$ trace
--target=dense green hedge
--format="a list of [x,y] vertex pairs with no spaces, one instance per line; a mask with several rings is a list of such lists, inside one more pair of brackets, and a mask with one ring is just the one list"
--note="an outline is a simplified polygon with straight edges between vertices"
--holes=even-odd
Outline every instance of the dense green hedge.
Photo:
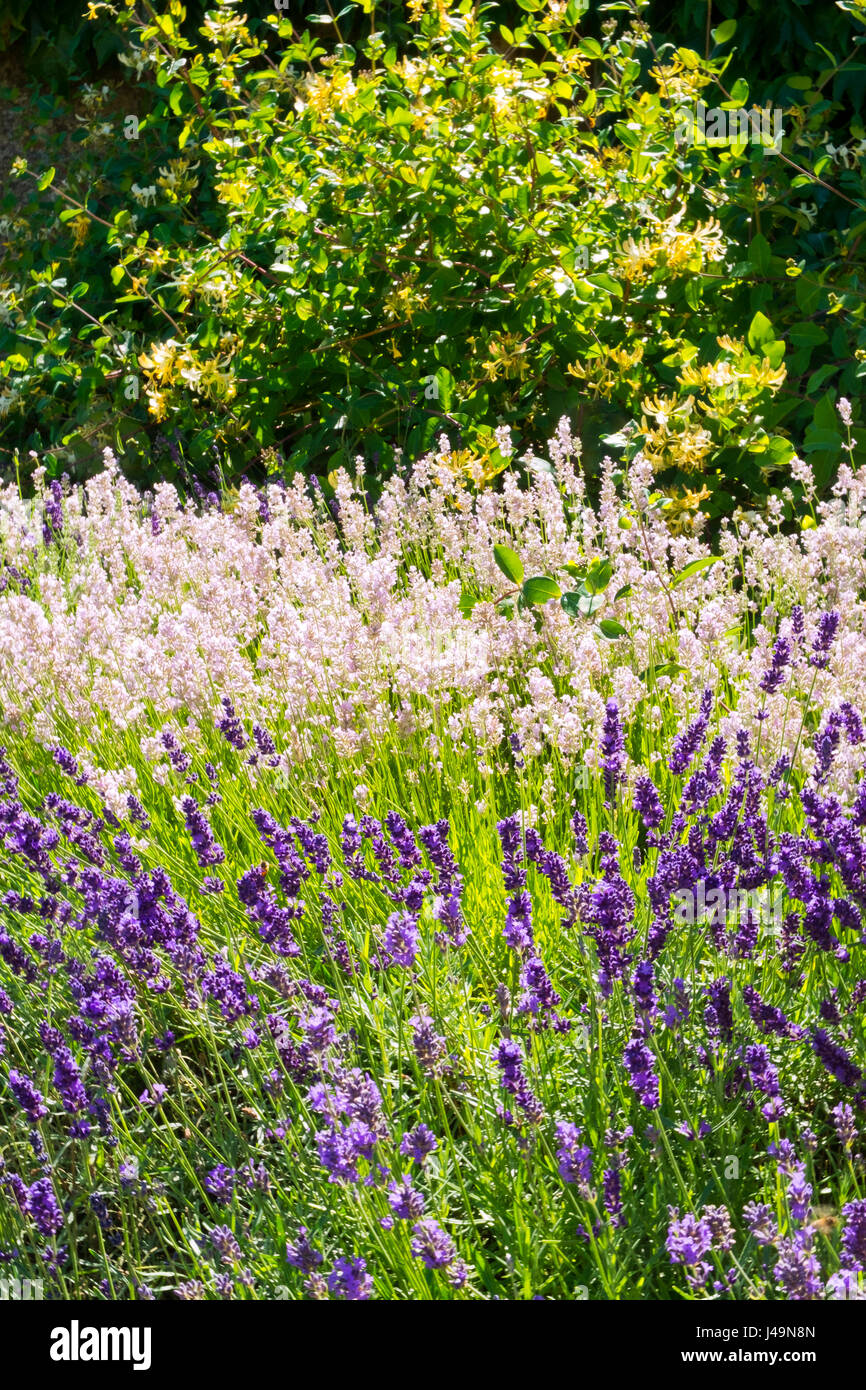
[[[857,396],[866,358],[861,241],[866,225],[861,128],[835,87],[857,64],[863,5],[836,8],[846,41],[818,73],[810,46],[803,71],[778,74],[772,92],[785,116],[781,158],[756,145],[683,144],[679,116],[698,101],[746,108],[766,95],[741,75],[738,25],[723,22],[695,52],[661,43],[620,4],[583,17],[574,3],[557,18],[538,0],[520,0],[518,28],[496,22],[503,6],[452,5],[450,21],[430,5],[399,46],[382,36],[368,0],[338,16],[358,37],[355,45],[319,41],[330,27],[260,19],[254,35],[227,6],[205,38],[180,5],[143,2],[152,19],[110,21],[137,66],[137,139],[127,139],[128,88],[120,103],[92,88],[77,155],[62,182],[36,168],[23,210],[5,200],[15,261],[0,303],[0,449],[8,471],[15,446],[52,451],[51,470],[88,471],[108,441],[124,450],[129,470],[146,480],[171,470],[180,453],[200,475],[213,468],[214,446],[229,475],[256,467],[311,466],[324,475],[360,451],[387,467],[397,446],[413,454],[448,433],[461,477],[489,478],[503,462],[493,430],[506,422],[527,448],[568,412],[588,439],[590,463],[606,449],[645,447],[686,508],[708,493],[710,508],[757,498],[779,483],[794,448],[806,452],[825,485],[838,464],[843,441],[835,407],[839,395]],[[681,4],[655,16],[687,29],[698,8]],[[753,52],[758,19],[748,12],[744,43]]]

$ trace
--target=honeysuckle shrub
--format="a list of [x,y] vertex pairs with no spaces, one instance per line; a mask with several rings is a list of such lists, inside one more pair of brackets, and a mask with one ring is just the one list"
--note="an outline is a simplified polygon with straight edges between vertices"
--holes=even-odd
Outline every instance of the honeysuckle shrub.
[[[709,57],[654,45],[637,7],[604,20],[602,38],[581,37],[581,6],[526,3],[513,29],[471,4],[408,7],[411,37],[398,48],[373,31],[353,43],[318,43],[319,25],[299,30],[277,14],[253,36],[231,4],[212,11],[195,40],[184,37],[182,5],[140,6],[119,7],[128,72],[137,76],[135,114],[117,111],[111,89],[89,91],[78,161],[55,183],[50,169],[27,171],[33,197],[7,219],[16,250],[0,313],[2,448],[52,445],[45,464],[52,473],[90,471],[109,441],[138,479],[177,478],[184,462],[204,478],[216,462],[234,479],[250,464],[280,472],[286,462],[328,475],[363,449],[378,480],[393,463],[395,446],[416,457],[444,428],[488,481],[503,467],[494,429],[505,422],[527,443],[567,411],[578,416],[593,464],[609,446],[650,453],[663,486],[678,495],[685,517],[764,495],[802,438],[825,487],[842,443],[832,406],[839,390],[856,399],[862,314],[856,253],[860,157],[836,179],[848,203],[822,185],[814,195],[847,213],[819,245],[798,205],[815,181],[757,143],[716,147],[683,138],[683,116],[702,99],[748,105],[746,83],[724,76],[733,60],[724,25]],[[827,106],[816,90],[787,115],[782,150],[812,160]]]

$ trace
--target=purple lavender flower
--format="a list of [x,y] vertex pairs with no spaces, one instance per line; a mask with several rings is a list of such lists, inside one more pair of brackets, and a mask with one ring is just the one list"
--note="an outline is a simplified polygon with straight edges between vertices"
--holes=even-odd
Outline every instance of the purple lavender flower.
[[373,1281],[367,1270],[366,1261],[362,1258],[352,1260],[340,1258],[335,1261],[334,1268],[328,1277],[328,1290],[333,1297],[348,1301],[364,1301],[371,1299],[374,1289]]
[[601,763],[607,804],[613,804],[618,783],[624,767],[625,734],[620,723],[618,707],[615,700],[609,699],[606,704],[600,744]]
[[308,1043],[313,1052],[323,1052],[337,1041],[337,1032],[331,1012],[326,1008],[316,1008],[304,1021],[302,1025]]
[[200,866],[204,868],[225,862],[225,851],[216,841],[206,817],[196,801],[191,797],[184,797],[181,804],[188,832]]
[[841,1023],[841,1018],[837,1001],[838,991],[835,987],[831,989],[829,997],[820,1001],[818,1008],[819,1014],[822,1020],[836,1026]]
[[866,1271],[866,1200],[856,1200],[845,1205],[842,1209],[843,1227],[841,1241],[843,1256],[843,1263],[846,1267],[856,1271]]
[[16,1100],[32,1122],[36,1122],[48,1113],[43,1097],[30,1078],[14,1069],[10,1069],[9,1076],[9,1085]]
[[150,819],[140,801],[134,795],[130,794],[127,797],[127,805],[130,815],[130,819],[139,824],[146,831],[150,826]]
[[779,1235],[770,1205],[751,1202],[743,1207],[743,1218],[745,1226],[758,1245],[764,1245],[775,1244]]
[[862,1081],[862,1074],[842,1047],[834,1043],[824,1029],[814,1029],[812,1036],[812,1046],[823,1066],[843,1085],[850,1088],[857,1086]]
[[580,857],[588,853],[588,838],[589,834],[588,827],[585,817],[580,811],[574,811],[571,820],[571,825],[575,841],[575,851]]
[[733,1037],[733,1018],[730,995],[730,981],[726,976],[714,981],[705,988],[709,1001],[705,1009],[704,1016],[709,1037],[729,1043]]
[[231,1202],[234,1190],[236,1177],[236,1170],[223,1164],[219,1164],[207,1174],[204,1180],[204,1189],[222,1205],[227,1205]]
[[548,881],[553,900],[566,911],[561,925],[568,930],[574,925],[577,917],[579,904],[577,891],[571,881],[564,858],[555,852],[546,850],[540,837],[534,829],[526,828],[526,850],[528,860],[537,866],[539,871]]
[[42,525],[43,539],[46,546],[59,541],[64,525],[61,484],[56,480],[52,480],[43,500],[43,520]]
[[558,1173],[564,1182],[576,1184],[583,1195],[588,1196],[592,1179],[593,1161],[591,1148],[580,1144],[582,1129],[571,1122],[559,1122],[556,1128]]
[[449,822],[444,818],[433,824],[419,828],[418,834],[436,871],[435,885],[437,893],[444,897],[450,896],[455,887],[462,883],[458,870],[458,865],[448,846]]
[[771,1063],[768,1050],[764,1045],[748,1045],[745,1054],[746,1066],[748,1070],[751,1084],[756,1090],[769,1097],[761,1112],[768,1121],[781,1119],[786,1113],[782,1099],[777,1072]]
[[652,961],[642,961],[638,965],[632,979],[632,984],[637,1009],[649,1017],[656,1011],[656,999],[653,987],[654,972]]
[[521,953],[530,950],[533,944],[532,921],[532,905],[530,896],[524,888],[515,893],[509,900],[503,934],[507,943],[511,949]]
[[237,882],[238,896],[252,919],[258,923],[260,936],[281,956],[290,957],[300,955],[300,947],[295,940],[292,931],[292,923],[303,913],[303,904],[293,903],[284,908],[279,905],[274,892],[266,883],[267,865],[262,864],[249,869]]
[[675,737],[668,766],[673,773],[680,775],[686,771],[705,738],[712,709],[712,693],[710,689],[705,689],[702,696],[698,716],[684,731]]
[[811,1233],[805,1230],[795,1232],[793,1237],[780,1237],[777,1244],[778,1260],[773,1272],[776,1280],[782,1287],[787,1298],[792,1301],[810,1300],[819,1297],[823,1287],[818,1261],[811,1248]]
[[840,1102],[831,1110],[831,1114],[838,1138],[846,1151],[851,1151],[858,1137],[858,1132],[852,1107],[848,1103]]
[[529,1123],[538,1123],[543,1116],[543,1106],[539,1099],[532,1093],[523,1068],[523,1057],[519,1043],[513,1039],[502,1039],[495,1052],[495,1057],[501,1073],[500,1084],[508,1093],[514,1096],[516,1103]]
[[428,1218],[415,1223],[411,1245],[412,1252],[415,1257],[423,1260],[424,1265],[429,1269],[443,1268],[451,1264],[456,1257],[456,1248],[453,1241],[434,1219]]
[[796,1163],[789,1177],[788,1190],[788,1198],[792,1219],[796,1221],[804,1221],[807,1217],[810,1209],[812,1194],[812,1185],[807,1181],[805,1173],[805,1163]]
[[802,1031],[798,1026],[791,1023],[780,1008],[766,1004],[751,984],[743,987],[742,995],[751,1016],[761,1032],[796,1038],[802,1036]]
[[177,1298],[183,1301],[203,1301],[205,1293],[203,1281],[193,1279],[181,1283],[174,1291]]
[[708,1205],[703,1208],[701,1215],[709,1230],[713,1249],[725,1253],[731,1250],[735,1242],[735,1234],[728,1209],[724,1206]]
[[417,1220],[423,1213],[425,1205],[423,1195],[413,1186],[410,1175],[403,1175],[399,1183],[392,1181],[389,1185],[389,1203],[393,1212],[400,1220]]
[[523,848],[520,816],[515,814],[498,822],[497,829],[504,855],[501,867],[506,891],[511,893],[526,886],[526,872],[523,866]]
[[158,1082],[153,1082],[150,1087],[145,1089],[139,1097],[140,1104],[147,1107],[155,1107],[163,1103],[168,1093],[166,1086]]
[[397,812],[389,811],[384,818],[387,831],[397,851],[401,866],[405,869],[412,869],[421,864],[422,856],[414,837],[405,820]]
[[663,804],[653,781],[646,772],[640,772],[635,783],[633,798],[633,809],[640,814],[645,827],[649,830],[656,829],[664,819],[665,813]]
[[268,731],[256,722],[253,726],[253,735],[255,742],[260,754],[264,756],[272,756],[276,754],[276,746],[272,737]]
[[201,976],[201,990],[204,995],[214,998],[219,1004],[221,1014],[227,1021],[232,1022],[246,1015],[254,1013],[258,1006],[257,996],[248,993],[242,976],[230,968],[221,955],[214,959],[213,969]]
[[436,1031],[433,1019],[424,1014],[412,1016],[409,1021],[413,1031],[413,1047],[419,1064],[423,1071],[431,1076],[441,1075],[448,1070],[447,1057],[447,1043],[445,1038]]
[[690,1002],[685,982],[682,978],[678,977],[673,980],[673,1002],[667,1005],[664,1010],[662,1016],[665,1027],[672,1030],[676,1030],[680,1024],[688,1020],[690,1013]]
[[74,757],[67,749],[60,745],[52,746],[50,750],[55,762],[66,774],[75,780],[76,785],[83,786],[87,784],[88,779],[86,774],[82,774]]
[[245,735],[242,724],[237,715],[231,700],[227,697],[223,697],[221,701],[224,713],[222,717],[217,721],[217,728],[221,731],[228,742],[238,750],[245,749],[248,741]]
[[462,881],[458,876],[448,896],[437,895],[434,901],[433,910],[434,919],[440,923],[444,930],[436,933],[436,941],[443,949],[450,945],[458,948],[465,943],[469,935],[469,930],[463,918],[461,903]]
[[564,1032],[569,1030],[571,1024],[556,1013],[556,1007],[560,1002],[560,996],[554,989],[542,960],[536,955],[530,955],[524,962],[521,972],[520,981],[523,991],[517,1002],[517,1014],[530,1014],[532,1031],[543,1031],[552,1027],[555,1031]]
[[520,770],[524,767],[525,763],[522,755],[522,745],[518,734],[514,732],[509,735],[509,744],[514,756],[514,763],[515,769]]
[[780,635],[775,642],[770,666],[759,682],[760,689],[768,694],[776,693],[784,682],[786,673],[791,661],[791,645],[786,637]]
[[825,669],[829,663],[829,651],[835,638],[841,617],[837,611],[831,611],[821,615],[818,626],[818,631],[813,641],[809,663],[817,669]]
[[234,1234],[228,1226],[218,1226],[212,1228],[208,1233],[208,1237],[212,1245],[224,1264],[229,1266],[235,1263],[239,1263],[242,1257],[239,1244]]
[[[184,775],[189,772],[192,762],[191,756],[183,751],[172,732],[168,729],[164,729],[159,736],[164,748],[168,752],[170,761],[173,767],[179,774]],[[195,780],[194,776],[191,780]]]
[[759,922],[757,914],[752,909],[747,909],[737,928],[734,940],[734,954],[736,959],[752,959],[756,948],[759,929]]
[[49,1238],[62,1229],[63,1223],[63,1215],[49,1179],[43,1178],[33,1183],[26,1196],[26,1210],[41,1234]]
[[712,1248],[712,1235],[709,1224],[705,1219],[700,1219],[688,1212],[681,1218],[678,1209],[671,1207],[669,1211],[669,1221],[666,1245],[672,1264],[683,1264],[689,1285],[696,1290],[704,1286],[711,1273],[712,1267],[705,1258]]
[[616,1228],[624,1224],[623,1206],[621,1192],[621,1174],[618,1168],[604,1169],[603,1178],[603,1206],[610,1219],[612,1226]]
[[[856,709],[849,702],[843,702],[840,706],[830,712],[823,728],[819,730],[815,737],[816,764],[813,776],[815,781],[819,786],[827,780],[843,731],[848,743],[853,746],[863,742],[864,732],[862,720]],[[810,794],[809,802],[803,801],[808,813],[815,803]]]
[[383,940],[384,948],[390,963],[394,963],[409,969],[413,966],[419,949],[419,934],[417,920],[410,912],[394,913],[389,917]]
[[320,1160],[328,1172],[328,1182],[346,1185],[357,1184],[361,1180],[358,1165],[361,1158],[371,1161],[379,1137],[367,1123],[359,1119],[353,1119],[347,1124],[332,1123],[331,1129],[322,1131],[315,1136]]
[[616,852],[616,841],[603,831],[599,838],[599,846],[602,850],[602,877],[594,889],[582,895],[581,916],[596,944],[599,961],[598,980],[603,997],[608,998],[615,980],[624,978],[626,969],[631,960],[626,948],[634,933],[632,925],[636,906],[634,893],[619,871]]
[[321,1253],[313,1247],[308,1238],[307,1228],[301,1226],[298,1231],[298,1236],[294,1245],[286,1243],[285,1254],[287,1263],[307,1274],[311,1274],[324,1261]]
[[659,1079],[655,1071],[655,1059],[640,1034],[635,1034],[624,1049],[624,1062],[629,1073],[630,1083],[642,1105],[649,1109],[658,1109],[661,1103]]
[[400,1153],[411,1158],[418,1166],[423,1166],[428,1156],[437,1150],[438,1142],[432,1131],[422,1121],[414,1130],[404,1133],[400,1145]]
[[70,1113],[75,1113],[85,1108],[88,1102],[87,1093],[83,1085],[78,1067],[69,1048],[65,1046],[58,1046],[52,1053],[54,1064],[53,1082],[60,1096],[65,1109]]

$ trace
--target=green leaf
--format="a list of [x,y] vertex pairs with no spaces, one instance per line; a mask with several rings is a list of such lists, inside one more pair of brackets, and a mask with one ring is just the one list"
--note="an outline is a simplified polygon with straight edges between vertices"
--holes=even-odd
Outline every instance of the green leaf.
[[613,567],[607,559],[597,559],[590,567],[585,578],[584,585],[589,594],[598,594],[604,592],[610,582],[613,572]]
[[827,332],[817,324],[810,321],[792,323],[788,331],[792,343],[799,347],[812,347],[828,342]]
[[596,273],[586,276],[588,282],[606,290],[613,295],[622,298],[624,294],[622,284],[611,276],[605,273]]
[[753,238],[749,248],[749,258],[751,263],[760,274],[765,274],[769,272],[771,266],[772,254],[769,242],[761,233]]
[[576,619],[581,615],[580,605],[581,595],[576,592],[567,592],[561,596],[560,603],[563,610],[569,618]]
[[678,585],[684,581],[714,564],[721,562],[721,557],[711,556],[705,556],[694,561],[687,565],[672,578],[670,582],[672,587]]
[[759,310],[755,315],[748,330],[748,343],[751,348],[756,349],[766,342],[773,340],[775,336],[771,321]]
[[523,585],[522,596],[528,604],[542,605],[553,599],[560,598],[562,592],[554,580],[544,575],[528,579]]
[[520,559],[514,551],[504,545],[498,544],[494,546],[494,559],[501,572],[514,584],[521,584],[524,576],[524,568]]
[[37,186],[39,192],[43,191],[51,185],[55,176],[55,167],[50,167],[40,176]]
[[[447,367],[438,367],[435,377],[435,388],[438,392],[438,399],[440,407],[443,411],[450,411],[452,407],[455,383],[454,377]],[[428,380],[425,384],[425,399],[433,384]]]
[[615,640],[623,636],[627,635],[627,630],[623,625],[616,621],[611,619],[604,619],[599,622],[598,629],[602,636],[609,640]]
[[478,595],[474,594],[465,588],[462,592],[458,607],[458,611],[465,617],[469,616],[476,604],[480,601]]
[[579,596],[579,602],[578,606],[581,614],[587,617],[591,616],[603,606],[605,601],[604,596],[600,594],[596,595],[585,594]]
[[654,666],[650,666],[644,671],[640,673],[640,679],[646,682],[650,679],[654,680],[663,676],[672,676],[684,673],[687,669],[675,661],[671,661]]
[[767,451],[772,457],[774,463],[778,466],[788,463],[795,453],[794,448],[790,441],[783,436],[775,435],[770,438]]
[[795,295],[796,303],[802,312],[807,315],[816,313],[824,291],[822,286],[811,278],[796,280]]
[[[742,78],[738,78],[731,90],[731,101],[734,107],[743,107],[748,100],[749,92],[749,87],[747,82]],[[728,107],[727,102],[724,106]]]
[[632,584],[627,584],[616,591],[614,598],[614,602],[616,602],[630,594],[632,590]]
[[728,19],[711,31],[713,40],[716,44],[721,45],[727,42],[732,38],[736,31],[738,22],[734,19]]

